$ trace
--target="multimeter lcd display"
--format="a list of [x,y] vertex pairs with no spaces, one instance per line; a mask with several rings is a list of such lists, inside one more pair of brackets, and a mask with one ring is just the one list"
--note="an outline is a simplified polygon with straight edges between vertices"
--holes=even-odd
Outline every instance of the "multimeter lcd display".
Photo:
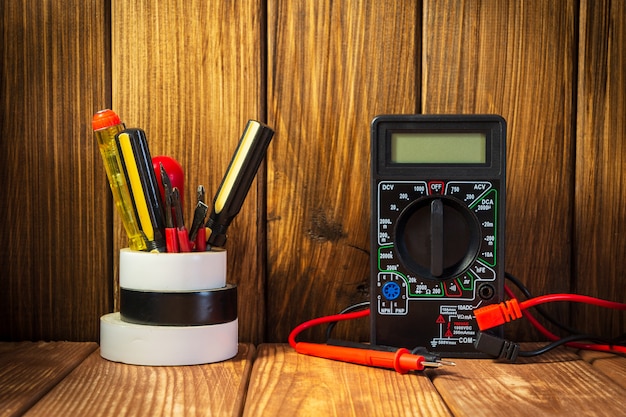
[[394,163],[409,164],[485,164],[487,160],[487,137],[485,133],[479,132],[463,132],[459,133],[453,132],[397,132],[391,134],[391,153],[390,161]]

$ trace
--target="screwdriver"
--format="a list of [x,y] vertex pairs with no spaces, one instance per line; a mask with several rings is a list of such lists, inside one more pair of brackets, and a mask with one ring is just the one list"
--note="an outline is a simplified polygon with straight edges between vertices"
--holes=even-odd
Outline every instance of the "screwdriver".
[[145,236],[147,241],[148,250],[152,252],[166,252],[166,244],[164,234],[165,222],[158,184],[154,171],[145,132],[141,129],[133,128],[124,130],[116,135],[115,139],[124,171],[129,182],[134,207],[138,215],[139,225]]
[[249,120],[245,128],[241,138],[213,202],[213,209],[205,225],[210,231],[207,243],[209,247],[214,246],[223,247],[226,241],[226,232],[228,227],[241,208],[252,182],[261,163],[274,133],[271,128],[255,120]]
[[189,240],[195,244],[195,249],[198,251],[206,251],[206,229],[203,224],[208,211],[208,207],[205,202],[205,193],[204,186],[199,185],[197,189],[197,204],[195,209],[191,227],[189,231]]
[[121,218],[122,223],[128,237],[130,249],[140,251],[147,250],[147,245],[145,235],[141,232],[134,208],[131,196],[128,187],[128,180],[124,175],[120,157],[118,151],[115,140],[115,136],[125,128],[119,117],[115,112],[109,109],[105,109],[98,112],[93,116],[92,125],[98,144],[113,197],[115,205]]
[[171,194],[172,201],[171,203],[175,213],[176,221],[176,231],[178,236],[179,250],[181,252],[191,252],[191,247],[187,230],[185,227],[181,204],[179,191],[177,187],[174,187]]
[[164,191],[163,195],[164,195],[165,210],[164,211],[166,224],[165,229],[166,249],[168,253],[178,253],[180,248],[179,249],[178,237],[174,226],[173,213],[173,190],[170,178],[162,162],[159,162],[159,170],[162,181],[161,181]]

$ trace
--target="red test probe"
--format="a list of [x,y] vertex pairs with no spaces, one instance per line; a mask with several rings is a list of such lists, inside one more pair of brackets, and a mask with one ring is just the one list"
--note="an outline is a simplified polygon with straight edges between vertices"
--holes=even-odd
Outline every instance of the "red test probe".
[[402,348],[390,351],[377,349],[373,345],[370,349],[363,344],[364,348],[360,348],[301,342],[296,342],[297,334],[315,325],[369,316],[369,308],[358,312],[329,316],[311,320],[300,325],[293,330],[289,337],[289,343],[298,353],[350,363],[395,370],[399,373],[404,374],[410,371],[421,371],[428,367],[436,368],[445,365],[454,365],[454,363],[439,360],[427,361],[424,356],[412,354],[408,349]]

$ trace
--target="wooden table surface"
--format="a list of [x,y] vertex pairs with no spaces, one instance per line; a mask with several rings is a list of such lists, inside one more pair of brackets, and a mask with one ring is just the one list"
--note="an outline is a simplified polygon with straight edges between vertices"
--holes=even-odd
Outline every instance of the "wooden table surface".
[[500,363],[490,360],[456,359],[457,366],[430,370],[425,373],[401,375],[393,371],[364,367],[296,354],[287,344],[263,344],[258,347],[240,343],[238,355],[232,360],[214,364],[180,367],[148,367],[119,364],[102,359],[96,343],[52,342],[20,342],[16,343],[0,343],[0,416],[171,416],[378,416],[542,416],[546,415],[593,416],[626,416],[626,357],[602,353],[561,349],[534,359],[515,364]]

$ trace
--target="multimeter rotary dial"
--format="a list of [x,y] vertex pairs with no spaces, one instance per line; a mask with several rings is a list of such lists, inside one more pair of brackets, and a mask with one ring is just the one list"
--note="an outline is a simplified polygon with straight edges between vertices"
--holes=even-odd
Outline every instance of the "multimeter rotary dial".
[[480,226],[476,215],[458,200],[452,197],[439,195],[420,198],[409,205],[399,215],[395,231],[397,250],[400,260],[406,268],[424,278],[434,280],[444,280],[458,276],[469,268],[475,260],[480,250]]

